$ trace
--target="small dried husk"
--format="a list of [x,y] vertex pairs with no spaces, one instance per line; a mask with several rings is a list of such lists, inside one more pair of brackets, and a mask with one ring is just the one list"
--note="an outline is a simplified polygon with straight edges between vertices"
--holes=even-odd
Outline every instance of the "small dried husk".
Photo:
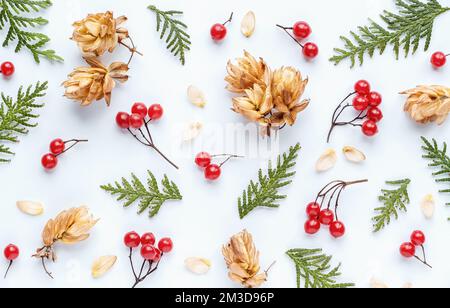
[[356,163],[360,163],[366,160],[366,155],[361,151],[351,146],[347,146],[343,148],[343,151],[344,155],[348,161]]
[[200,122],[194,122],[189,124],[183,133],[182,140],[184,142],[188,142],[192,141],[197,138],[200,134],[203,128],[203,124]]
[[200,89],[195,86],[192,85],[188,87],[187,94],[189,99],[192,104],[200,108],[204,108],[206,106],[207,102],[204,94]]
[[252,36],[255,30],[256,24],[256,17],[253,11],[249,11],[244,17],[241,24],[241,31],[244,36],[247,37],[247,38]]
[[103,256],[94,261],[91,271],[93,279],[94,278],[99,278],[105,274],[113,267],[117,260],[117,256]]
[[334,167],[336,163],[338,158],[335,150],[333,149],[328,149],[323,153],[319,159],[316,164],[316,171],[320,172],[324,172],[329,170],[333,168]]
[[422,199],[421,208],[422,212],[427,219],[431,219],[434,215],[435,211],[435,201],[433,195],[429,194],[430,195],[425,196],[423,200]]
[[16,204],[19,210],[24,213],[31,216],[38,216],[43,214],[44,212],[44,208],[42,204],[42,203],[30,201],[17,201]]
[[192,257],[185,260],[185,265],[188,270],[195,274],[199,275],[203,275],[209,272],[210,269],[212,264],[210,260],[202,258]]

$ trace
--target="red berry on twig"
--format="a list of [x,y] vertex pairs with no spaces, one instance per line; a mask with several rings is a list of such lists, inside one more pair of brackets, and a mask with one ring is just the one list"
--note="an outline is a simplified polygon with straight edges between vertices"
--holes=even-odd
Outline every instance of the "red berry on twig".
[[158,120],[161,118],[162,118],[164,112],[163,107],[159,104],[153,104],[155,105],[151,105],[148,110],[148,115],[152,121],[157,120]]
[[423,246],[425,243],[426,239],[425,234],[421,231],[414,231],[411,236],[411,241],[414,245],[419,246]]
[[411,258],[415,256],[416,250],[415,245],[409,242],[401,245],[400,250],[401,255],[406,258]]
[[221,168],[219,165],[215,164],[211,164],[207,166],[204,173],[205,174],[205,178],[211,181],[217,180],[221,175]]
[[9,77],[13,75],[15,71],[15,68],[13,63],[11,62],[5,62],[0,65],[0,73],[4,75],[5,77]]
[[58,158],[53,154],[49,153],[47,154],[46,154],[42,157],[41,162],[43,167],[48,170],[54,169],[57,166],[58,162]]
[[327,226],[331,225],[331,224],[334,220],[334,214],[332,210],[327,209],[321,211],[319,216],[319,220],[322,225],[327,225]]
[[119,112],[116,117],[116,122],[119,127],[123,129],[128,129],[130,126],[130,115],[127,113],[123,112]]
[[124,237],[124,243],[126,247],[131,248],[135,248],[139,247],[141,243],[141,239],[139,235],[135,231],[127,233]]
[[60,138],[53,140],[50,144],[50,150],[52,154],[58,155],[64,152],[65,148],[65,142],[61,139]]
[[439,68],[443,67],[446,64],[447,60],[447,55],[442,52],[437,52],[433,54],[431,58],[431,62],[434,67]]
[[145,118],[147,115],[148,110],[145,104],[143,103],[136,103],[132,106],[131,111],[131,113],[134,114],[138,114],[143,118]]
[[307,216],[311,219],[316,219],[319,217],[321,209],[320,204],[316,203],[318,202],[313,202],[309,204],[308,205],[306,211]]
[[312,30],[308,23],[304,22],[305,21],[302,21],[295,23],[293,27],[293,32],[296,37],[300,39],[305,39],[309,37],[311,35],[312,31]]
[[210,154],[206,152],[202,152],[198,154],[195,159],[195,162],[199,167],[204,168],[205,168],[211,164],[212,158]]
[[171,239],[169,238],[163,238],[159,241],[158,246],[159,250],[164,253],[168,253],[172,251],[173,247],[173,243]]
[[370,92],[371,88],[370,83],[364,80],[361,80],[356,83],[354,88],[356,93],[360,94],[361,95],[368,95]]
[[345,235],[345,233],[346,229],[344,224],[342,222],[338,221],[335,221],[331,223],[330,228],[330,234],[335,238],[339,238]]
[[315,234],[320,230],[321,226],[321,225],[318,219],[310,219],[305,223],[304,228],[305,232],[310,235],[314,235]]

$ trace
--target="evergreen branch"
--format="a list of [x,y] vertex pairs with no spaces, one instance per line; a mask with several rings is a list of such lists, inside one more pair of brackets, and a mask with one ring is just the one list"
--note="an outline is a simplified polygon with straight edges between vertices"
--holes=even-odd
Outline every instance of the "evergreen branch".
[[374,232],[378,232],[385,228],[390,223],[393,216],[398,221],[399,212],[407,212],[407,206],[410,202],[408,191],[408,186],[412,182],[408,179],[397,181],[390,181],[386,182],[387,185],[396,186],[401,186],[397,189],[393,190],[382,189],[382,194],[379,198],[379,201],[385,205],[382,207],[376,208],[377,215],[372,219],[374,224]]
[[287,251],[287,255],[295,262],[297,277],[297,287],[301,288],[303,283],[303,288],[347,288],[355,286],[353,283],[337,283],[335,279],[341,276],[340,269],[341,265],[340,264],[336,267],[332,268],[330,264],[332,257],[322,254],[322,249],[295,249]]
[[336,55],[329,59],[336,65],[346,59],[350,59],[352,68],[355,66],[357,61],[363,66],[366,53],[371,59],[378,50],[381,56],[390,44],[391,45],[398,61],[400,54],[402,48],[406,58],[410,53],[415,54],[419,48],[421,40],[425,40],[424,49],[426,52],[429,48],[433,31],[434,22],[438,16],[450,10],[450,8],[441,6],[437,0],[426,0],[426,2],[422,2],[418,0],[396,0],[396,4],[399,10],[398,14],[385,11],[381,14],[381,18],[385,25],[384,26],[370,19],[369,26],[358,27],[358,31],[354,31],[350,32],[350,37],[341,36],[341,39],[344,43],[344,47],[334,49]]
[[7,33],[3,43],[3,47],[7,47],[12,41],[17,41],[15,52],[21,51],[23,47],[27,48],[32,54],[36,62],[40,64],[40,57],[45,58],[51,61],[63,61],[63,58],[57,55],[54,50],[47,50],[42,48],[51,40],[47,35],[30,31],[29,28],[35,28],[45,25],[49,22],[41,17],[34,17],[22,16],[19,14],[24,14],[28,15],[32,13],[37,13],[51,6],[52,2],[49,0],[0,0],[0,31],[8,27]]
[[33,121],[39,117],[34,111],[44,106],[44,104],[37,103],[36,100],[45,96],[48,85],[47,81],[43,83],[37,82],[35,86],[29,86],[24,92],[23,87],[20,87],[15,102],[13,98],[1,93],[0,118],[0,163],[6,163],[11,161],[7,157],[14,154],[6,143],[19,143],[19,136],[28,134],[30,128],[36,127],[38,125]]
[[295,167],[299,150],[301,149],[300,144],[296,144],[295,146],[290,148],[288,153],[279,156],[277,160],[277,164],[275,169],[272,168],[272,164],[270,161],[267,175],[264,175],[262,169],[259,170],[258,183],[251,181],[247,189],[238,200],[238,205],[240,218],[242,219],[257,207],[278,208],[279,206],[278,201],[285,199],[287,195],[281,195],[278,190],[292,183],[290,179],[297,173],[293,171],[291,173],[289,170]]
[[131,182],[124,178],[122,178],[122,184],[116,181],[114,185],[110,184],[101,186],[101,188],[112,195],[118,195],[117,201],[124,201],[123,207],[128,207],[139,200],[139,209],[138,213],[141,214],[147,210],[149,210],[149,214],[150,218],[156,216],[164,203],[170,200],[182,200],[182,197],[176,184],[168,179],[169,178],[165,175],[161,183],[162,185],[162,192],[160,189],[157,181],[154,175],[149,170],[148,173],[147,188],[133,173],[131,176]]
[[176,19],[177,15],[182,15],[184,12],[171,10],[172,11],[162,11],[157,8],[153,5],[147,7],[156,14],[157,26],[157,32],[161,32],[160,39],[162,40],[165,38],[166,45],[168,50],[176,57],[178,56],[182,65],[185,65],[185,55],[186,51],[190,50],[191,41],[190,40],[190,36],[187,32],[188,26],[184,23]]

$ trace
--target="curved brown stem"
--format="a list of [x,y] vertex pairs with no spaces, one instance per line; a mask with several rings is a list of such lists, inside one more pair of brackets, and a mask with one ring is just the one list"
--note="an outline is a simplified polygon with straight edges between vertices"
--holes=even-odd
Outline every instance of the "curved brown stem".
[[64,141],[65,144],[69,143],[73,143],[73,144],[69,146],[69,147],[59,154],[58,154],[54,156],[58,156],[57,157],[67,152],[77,145],[79,143],[89,142],[88,141],[87,139],[70,139],[72,140]]
[[285,31],[303,50],[304,46],[304,45],[295,38],[288,30],[292,30],[294,28],[290,27],[285,27],[278,24],[276,26],[281,29]]
[[54,279],[54,277],[53,277],[51,272],[49,272],[46,266],[45,261],[44,259],[46,258],[42,257],[41,258],[41,262],[45,272],[51,279]]
[[132,46],[130,46],[126,44],[121,40],[120,42],[119,40],[119,44],[127,48],[131,53],[131,55],[127,64],[129,65],[131,62],[134,56],[134,54],[139,54],[137,55],[143,56],[143,54],[137,50],[133,40],[129,35],[128,38]]
[[5,274],[4,277],[5,280],[7,276],[11,267],[12,267],[13,261],[10,261]]
[[234,14],[234,12],[232,12],[230,17],[224,24],[223,22],[223,26],[226,26],[227,24],[232,22]]

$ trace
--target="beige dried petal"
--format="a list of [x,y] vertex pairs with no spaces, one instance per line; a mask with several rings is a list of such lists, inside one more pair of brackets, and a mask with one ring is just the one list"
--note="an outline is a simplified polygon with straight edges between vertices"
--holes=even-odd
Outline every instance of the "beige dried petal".
[[378,289],[385,289],[389,288],[385,283],[375,278],[373,278],[370,280],[370,284],[371,288]]
[[422,212],[427,219],[431,219],[434,215],[435,209],[435,201],[433,195],[429,194],[430,195],[425,196],[421,203],[421,208]]
[[328,149],[322,155],[319,159],[316,164],[316,171],[320,172],[324,172],[329,170],[333,168],[334,167],[336,163],[338,158],[336,152],[332,149]]
[[44,213],[44,208],[42,204],[38,202],[28,201],[17,201],[16,206],[17,204],[18,209],[24,213],[31,216],[38,216]]
[[192,85],[188,87],[187,94],[190,102],[196,106],[202,108],[204,108],[207,102],[203,92],[198,88],[195,86]]
[[343,148],[343,150],[344,156],[351,162],[358,163],[362,162],[366,160],[366,158],[365,154],[361,151],[355,148],[350,146],[347,146]]
[[182,141],[184,142],[188,142],[193,140],[199,136],[203,128],[203,124],[200,122],[193,122],[192,124],[191,122],[183,133]]
[[250,11],[244,16],[244,17],[241,24],[241,31],[244,36],[249,37],[254,33],[256,25],[256,18],[254,12]]
[[192,257],[185,260],[185,265],[187,269],[193,273],[199,275],[203,275],[210,271],[211,265],[211,261],[203,258],[201,258]]
[[117,260],[117,256],[103,256],[98,259],[93,263],[91,272],[93,277],[94,278],[98,278],[104,275],[105,274],[113,267]]

